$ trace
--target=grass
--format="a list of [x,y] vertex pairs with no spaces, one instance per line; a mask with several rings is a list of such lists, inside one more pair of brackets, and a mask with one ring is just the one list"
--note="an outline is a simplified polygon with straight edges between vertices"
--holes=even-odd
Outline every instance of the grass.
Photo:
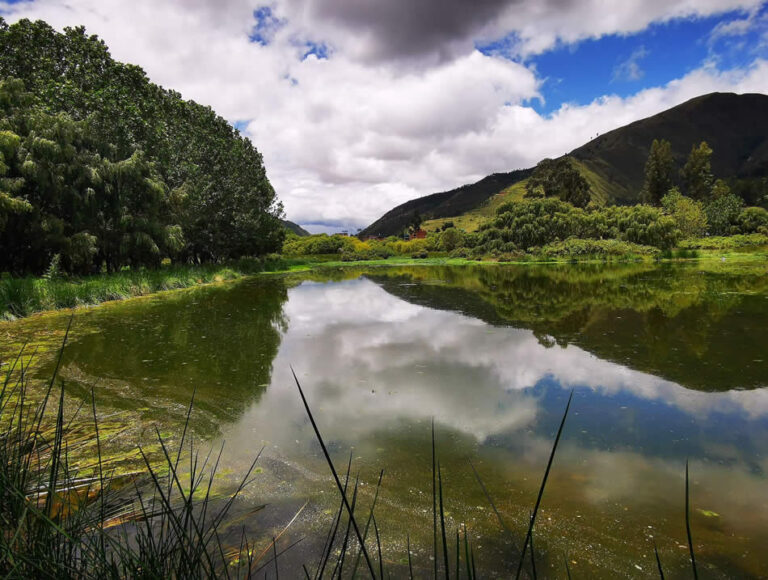
[[428,232],[438,230],[447,222],[453,222],[454,226],[467,232],[474,232],[484,223],[490,218],[496,215],[497,208],[508,201],[521,201],[526,191],[525,187],[528,179],[516,183],[503,190],[499,193],[491,197],[478,207],[459,216],[446,218],[442,218],[427,220],[422,223],[422,229]]
[[303,264],[304,260],[291,260],[273,256],[261,259],[245,259],[225,265],[177,266],[168,265],[154,270],[127,270],[111,274],[102,274],[80,278],[45,278],[25,277],[21,278],[6,276],[0,277],[0,319],[10,320],[43,311],[90,305],[198,285],[236,279],[256,273],[274,271],[288,271]]

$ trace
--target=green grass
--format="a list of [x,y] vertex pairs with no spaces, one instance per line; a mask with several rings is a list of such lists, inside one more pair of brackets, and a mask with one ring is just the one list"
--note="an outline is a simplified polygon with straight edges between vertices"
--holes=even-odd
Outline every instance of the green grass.
[[768,236],[758,233],[753,234],[726,236],[714,236],[702,238],[696,238],[682,241],[679,245],[681,249],[706,250],[731,250],[745,248],[751,248],[763,246],[768,246]]
[[478,207],[467,212],[459,216],[429,220],[423,222],[422,227],[426,232],[435,231],[442,227],[444,223],[450,221],[454,223],[454,226],[467,232],[474,232],[484,223],[490,218],[496,215],[496,210],[504,203],[511,201],[521,201],[526,191],[525,187],[528,179],[516,183],[490,198]]
[[0,320],[24,317],[37,312],[97,304],[113,300],[118,300],[204,284],[232,280],[256,273],[272,271],[290,271],[302,265],[305,260],[295,259],[286,259],[278,256],[259,259],[245,259],[225,265],[177,266],[168,265],[154,270],[127,270],[111,274],[103,274],[80,278],[58,278],[52,279],[29,277],[20,278],[7,276],[0,277]]

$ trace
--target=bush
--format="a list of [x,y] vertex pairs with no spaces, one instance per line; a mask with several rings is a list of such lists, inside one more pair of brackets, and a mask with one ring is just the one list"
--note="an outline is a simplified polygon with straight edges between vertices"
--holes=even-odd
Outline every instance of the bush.
[[540,256],[546,258],[597,258],[620,257],[628,258],[646,256],[656,257],[662,253],[658,248],[617,240],[598,240],[572,238],[564,241],[547,244],[538,251]]
[[440,234],[439,248],[440,250],[449,252],[464,245],[464,236],[463,232],[455,228],[449,228]]
[[706,233],[708,224],[707,217],[701,202],[692,199],[681,194],[678,188],[673,188],[662,198],[661,202],[664,212],[674,220],[677,227],[680,231],[682,239],[685,239],[702,236]]
[[477,233],[476,246],[482,248],[484,252],[512,252],[519,248],[535,248],[570,238],[587,239],[616,239],[640,245],[651,246],[663,249],[673,247],[681,235],[673,219],[663,214],[659,209],[644,205],[629,207],[614,206],[603,208],[594,207],[586,210],[578,208],[556,199],[546,198],[507,203],[499,207],[496,217],[483,225]]
[[737,219],[737,226],[739,233],[744,234],[760,233],[768,236],[768,210],[758,207],[749,207],[742,210]]
[[450,251],[449,257],[454,258],[466,258],[470,257],[471,249],[464,247],[460,247],[462,248],[457,248],[451,252]]
[[705,210],[709,226],[709,233],[716,236],[721,236],[738,233],[737,221],[742,211],[744,201],[729,192],[726,192],[713,199],[706,205]]
[[761,246],[768,245],[768,235],[756,233],[754,234],[726,236],[714,236],[689,240],[686,240],[680,243],[680,248],[691,249],[699,249],[722,250],[735,249],[752,246]]

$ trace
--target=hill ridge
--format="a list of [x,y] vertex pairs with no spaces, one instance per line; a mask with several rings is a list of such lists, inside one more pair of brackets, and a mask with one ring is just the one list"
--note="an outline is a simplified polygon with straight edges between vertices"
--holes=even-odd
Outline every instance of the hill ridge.
[[[602,134],[568,153],[574,159],[600,201],[612,204],[633,204],[638,202],[644,178],[644,169],[651,143],[655,139],[666,139],[671,143],[673,157],[678,167],[682,167],[693,145],[705,140],[713,150],[712,171],[718,179],[768,177],[768,95],[753,93],[714,92],[697,96],[669,109]],[[533,172],[531,168],[492,174],[475,183],[411,200],[390,210],[362,231],[362,235],[393,235],[406,228],[416,211],[425,219],[457,217],[477,208],[496,194],[527,178]]]

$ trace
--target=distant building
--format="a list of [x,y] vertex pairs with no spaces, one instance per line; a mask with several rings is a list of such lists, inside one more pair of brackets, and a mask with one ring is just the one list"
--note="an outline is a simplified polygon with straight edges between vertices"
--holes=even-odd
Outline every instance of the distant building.
[[410,240],[419,239],[424,239],[427,237],[427,233],[424,229],[419,229],[410,234],[409,238]]

